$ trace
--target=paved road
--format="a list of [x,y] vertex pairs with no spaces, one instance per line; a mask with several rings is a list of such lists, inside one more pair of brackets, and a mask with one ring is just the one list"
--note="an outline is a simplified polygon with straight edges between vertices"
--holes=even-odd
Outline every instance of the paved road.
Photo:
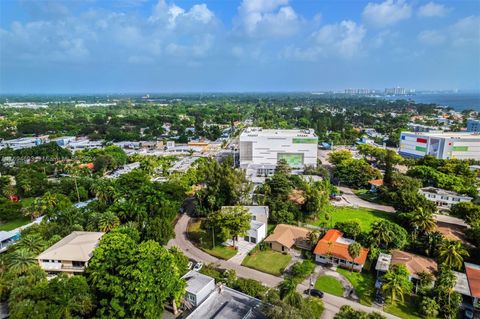
[[[190,217],[186,215],[182,215],[175,226],[175,238],[169,241],[167,247],[175,246],[182,250],[186,256],[197,261],[201,261],[205,263],[215,263],[221,268],[228,269],[232,269],[236,271],[237,276],[244,278],[254,279],[261,282],[268,287],[276,287],[282,280],[282,278],[271,275],[246,267],[227,261],[221,260],[206,253],[196,247],[187,239],[186,234],[188,224]],[[397,317],[380,311],[343,298],[334,296],[326,293],[323,299],[325,307],[325,311],[322,316],[322,319],[331,319],[339,310],[342,305],[350,305],[355,309],[369,312],[376,311],[380,312],[386,317],[390,319],[396,319]],[[297,286],[297,290],[301,293],[308,288],[308,283],[302,283]]]
[[363,207],[392,213],[396,211],[395,210],[394,208],[390,206],[378,204],[373,202],[366,201],[362,199],[355,194],[354,194],[352,189],[348,187],[342,186],[337,187],[340,189],[343,194],[342,195],[343,198],[352,205],[355,206]]

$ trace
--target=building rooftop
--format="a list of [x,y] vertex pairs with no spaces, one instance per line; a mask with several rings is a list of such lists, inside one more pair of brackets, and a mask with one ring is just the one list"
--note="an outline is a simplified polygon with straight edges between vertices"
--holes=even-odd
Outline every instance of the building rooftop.
[[465,263],[466,276],[468,281],[471,296],[476,298],[480,298],[480,265],[478,265],[470,263]]
[[410,273],[413,277],[417,278],[419,273],[425,272],[433,274],[437,271],[437,263],[433,259],[403,251],[399,250],[391,250],[392,258],[392,264],[402,264],[406,266]]
[[383,179],[377,179],[373,180],[369,180],[368,183],[371,185],[378,187],[383,185],[384,183]]
[[467,277],[465,273],[462,273],[454,271],[453,272],[456,278],[456,282],[455,285],[454,290],[462,295],[471,296]]
[[388,254],[382,253],[380,253],[376,263],[375,270],[384,272],[388,271],[391,263],[392,256]]
[[433,187],[424,187],[419,190],[423,192],[430,193],[439,195],[454,196],[458,196],[466,198],[472,199],[474,198],[464,195],[460,194],[456,192],[442,189]]
[[264,240],[267,242],[277,242],[281,244],[286,247],[291,248],[295,244],[296,240],[301,239],[305,239],[311,231],[308,229],[296,226],[283,224],[278,224],[275,228],[273,233]]
[[[341,231],[334,229],[329,229],[325,234],[322,239],[319,240],[314,250],[314,254],[321,256],[329,254],[332,256],[345,260],[351,261],[353,259],[348,252],[348,246],[355,241],[343,238],[343,234]],[[366,260],[369,250],[363,247],[360,251],[360,255],[355,259],[355,263],[360,264],[364,264]]]
[[186,282],[187,284],[186,291],[192,293],[192,294],[196,294],[200,291],[208,284],[212,281],[214,281],[214,278],[207,276],[196,271],[191,270],[186,274],[182,277]]
[[273,136],[296,137],[306,137],[317,138],[317,137],[313,129],[306,129],[302,130],[298,129],[264,129],[260,127],[247,127],[241,134],[241,136]]
[[480,135],[479,133],[471,132],[409,132],[405,131],[400,134],[410,134],[422,136],[433,137],[442,138],[463,139],[469,139],[473,138],[480,139]]
[[102,232],[94,232],[74,231],[40,254],[36,259],[54,260],[87,261],[91,258],[93,251],[96,247],[100,239],[105,234]]
[[209,319],[264,319],[265,317],[261,311],[261,301],[255,298],[224,286],[221,286],[214,290],[203,303],[196,308],[187,318],[192,319],[200,318]]

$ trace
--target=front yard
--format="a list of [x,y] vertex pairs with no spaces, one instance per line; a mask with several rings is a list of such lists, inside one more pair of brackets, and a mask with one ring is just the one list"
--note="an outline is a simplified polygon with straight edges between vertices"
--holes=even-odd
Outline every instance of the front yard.
[[342,285],[335,277],[327,275],[322,275],[320,276],[319,276],[315,284],[314,288],[326,293],[341,297],[343,297],[344,290]]
[[345,269],[337,268],[337,272],[347,278],[354,288],[356,293],[359,298],[359,302],[364,305],[368,305],[368,306],[372,305],[375,291],[375,279],[373,274],[365,272],[351,272]]
[[277,276],[280,276],[293,257],[289,254],[283,254],[270,249],[264,251],[258,250],[254,250],[251,254],[246,256],[241,265],[248,267],[267,273]]
[[410,296],[405,296],[405,303],[400,303],[388,305],[384,305],[384,311],[391,314],[401,318],[408,319],[419,319],[423,317],[416,311],[419,309],[418,301],[418,297]]
[[25,217],[21,217],[5,223],[1,223],[0,226],[0,231],[9,231],[21,226],[25,225],[31,222],[31,221],[29,218]]
[[[359,223],[363,232],[367,232],[370,230],[372,222],[383,220],[388,220],[393,221],[394,216],[390,213],[364,208],[355,208],[346,206],[344,207],[333,207],[329,224],[324,226],[330,227],[334,227],[336,222],[355,221]],[[323,212],[317,220],[309,223],[316,225],[320,225],[325,222],[325,217]]]
[[231,258],[236,255],[237,251],[230,247],[224,246],[219,243],[220,245],[217,244],[215,247],[212,247],[212,235],[203,229],[201,228],[202,220],[198,219],[192,221],[188,226],[188,238],[193,242],[201,249],[211,255],[221,259],[227,260]]

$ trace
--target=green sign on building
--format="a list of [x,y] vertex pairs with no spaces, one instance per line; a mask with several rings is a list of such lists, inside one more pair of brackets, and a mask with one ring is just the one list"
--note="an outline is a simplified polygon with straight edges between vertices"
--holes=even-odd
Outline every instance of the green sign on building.
[[316,144],[318,143],[318,139],[314,138],[293,138],[293,144]]
[[453,149],[453,151],[468,151],[468,146],[454,146]]

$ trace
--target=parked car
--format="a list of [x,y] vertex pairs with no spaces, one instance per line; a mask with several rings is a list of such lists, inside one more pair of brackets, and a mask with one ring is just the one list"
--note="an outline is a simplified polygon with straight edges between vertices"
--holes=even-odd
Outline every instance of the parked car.
[[193,269],[195,271],[200,271],[202,269],[203,265],[203,263],[201,262],[197,263],[196,263]]
[[322,291],[315,289],[306,289],[304,293],[311,296],[321,298],[323,298],[324,294]]

